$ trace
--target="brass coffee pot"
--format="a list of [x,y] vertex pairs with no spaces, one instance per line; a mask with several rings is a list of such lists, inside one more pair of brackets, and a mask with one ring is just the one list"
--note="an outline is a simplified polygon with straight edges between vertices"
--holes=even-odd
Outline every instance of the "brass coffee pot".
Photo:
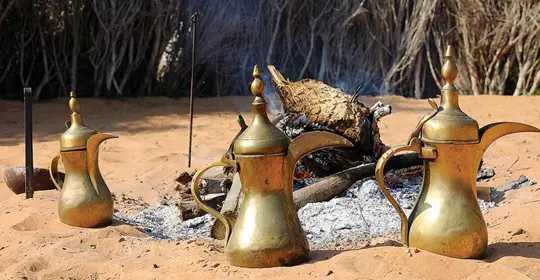
[[[67,131],[62,134],[60,140],[60,153],[53,158],[49,169],[52,180],[61,193],[58,205],[59,220],[69,225],[88,228],[108,225],[112,222],[113,208],[113,202],[111,194],[100,172],[98,162],[99,145],[104,141],[111,138],[118,138],[117,135],[101,133],[85,126],[82,117],[79,113],[79,103],[74,92],[71,91],[69,105],[72,112],[71,117],[71,123]],[[65,168],[65,183],[58,177],[58,163],[61,158]]]
[[[260,68],[255,65],[253,74],[254,80],[251,85],[251,91],[256,96],[252,104],[253,118],[251,125],[243,128],[233,141],[227,153],[218,161],[202,167],[194,176],[191,186],[192,193],[199,207],[215,217],[225,225],[226,255],[231,264],[235,266],[257,268],[282,266],[299,264],[307,260],[309,249],[308,241],[300,223],[293,200],[293,172],[296,162],[305,155],[317,149],[328,147],[353,147],[352,143],[339,135],[327,132],[311,132],[300,135],[292,141],[281,131],[270,122],[266,110],[267,104],[263,96],[265,88]],[[218,166],[229,166],[239,173],[243,196],[236,221],[229,220],[217,211],[202,203],[198,187],[201,176],[206,170]]]
[[[453,60],[453,50],[449,45],[445,55],[446,61],[442,69],[442,76],[446,82],[442,90],[441,103],[439,108],[434,101],[429,100],[434,110],[422,118],[409,139],[409,145],[393,147],[381,156],[376,167],[376,179],[381,189],[398,213],[401,219],[402,242],[406,245],[454,258],[483,258],[487,250],[488,238],[487,227],[477,201],[476,176],[482,157],[489,145],[497,139],[508,134],[520,132],[540,132],[538,128],[526,124],[509,122],[492,123],[479,129],[478,123],[460,109],[458,101],[458,92],[453,83],[458,74],[457,68]],[[403,211],[389,193],[384,183],[384,167],[389,158],[402,151],[412,151],[420,154],[424,161],[424,171],[423,184],[415,206],[408,219]]]

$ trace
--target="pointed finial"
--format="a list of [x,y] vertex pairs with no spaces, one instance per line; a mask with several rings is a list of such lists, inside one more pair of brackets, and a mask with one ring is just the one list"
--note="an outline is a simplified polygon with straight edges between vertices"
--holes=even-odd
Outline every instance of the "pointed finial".
[[264,93],[265,89],[265,85],[262,79],[261,80],[262,75],[262,72],[258,65],[254,65],[253,75],[254,79],[252,83],[251,84],[251,90],[254,95],[261,98]]
[[446,82],[446,85],[449,85],[453,87],[453,83],[456,78],[458,74],[458,70],[456,65],[453,59],[455,55],[454,50],[451,45],[448,45],[447,48],[445,55],[446,61],[443,66],[442,69],[442,76]]
[[69,106],[72,112],[75,113],[79,113],[80,106],[78,101],[76,98],[76,93],[73,91],[71,91],[70,94]]

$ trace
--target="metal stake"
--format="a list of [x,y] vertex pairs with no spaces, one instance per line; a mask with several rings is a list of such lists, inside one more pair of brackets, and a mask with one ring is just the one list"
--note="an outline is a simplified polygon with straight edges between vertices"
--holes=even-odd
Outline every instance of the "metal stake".
[[190,123],[189,140],[188,163],[188,168],[191,167],[192,146],[193,124],[193,109],[194,77],[194,68],[196,49],[196,28],[198,20],[198,13],[196,12],[191,16],[192,28],[191,26],[192,38],[192,55],[191,74],[191,78],[190,101]]
[[24,109],[25,115],[24,119],[25,125],[25,164],[26,168],[25,173],[25,195],[26,199],[32,198],[33,196],[32,180],[33,174],[33,160],[32,121],[32,88],[24,88]]

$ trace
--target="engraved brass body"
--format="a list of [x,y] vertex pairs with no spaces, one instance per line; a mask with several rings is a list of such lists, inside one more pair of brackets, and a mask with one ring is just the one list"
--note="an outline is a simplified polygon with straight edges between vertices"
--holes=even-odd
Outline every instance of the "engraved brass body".
[[[53,158],[49,171],[52,180],[61,193],[58,205],[59,220],[69,225],[88,228],[108,225],[112,222],[113,208],[113,202],[111,194],[99,170],[98,161],[99,146],[105,140],[118,137],[117,135],[101,133],[89,128],[84,125],[82,117],[79,113],[79,104],[73,91],[69,103],[71,111],[71,123],[67,131],[62,134],[60,141],[60,153]],[[65,180],[63,183],[58,175],[58,163],[61,158],[65,169]]]
[[[457,68],[452,60],[454,55],[450,45],[446,53],[446,61],[441,72],[447,84],[442,88],[441,104],[439,108],[433,100],[429,100],[434,110],[423,118],[409,138],[409,144],[392,148],[382,155],[376,166],[376,179],[381,189],[397,211],[401,219],[402,242],[407,245],[454,258],[483,258],[487,250],[488,238],[487,227],[477,201],[476,176],[482,156],[490,144],[497,139],[508,134],[520,132],[540,132],[539,128],[519,123],[505,122],[489,124],[479,130],[477,122],[461,111],[458,102],[458,92],[453,83],[458,74]],[[403,211],[389,193],[384,184],[384,167],[390,156],[403,151],[411,151],[419,153],[424,160],[424,174],[422,187],[415,206],[408,219]]]
[[[196,201],[202,209],[214,216],[225,225],[226,256],[233,266],[257,268],[283,266],[299,264],[307,260],[309,249],[308,241],[299,221],[293,200],[293,170],[296,162],[305,155],[315,150],[326,147],[351,147],[352,143],[337,134],[325,132],[310,132],[299,136],[292,141],[269,121],[266,110],[266,102],[263,97],[265,86],[261,78],[261,71],[256,65],[253,73],[255,78],[251,85],[251,90],[256,97],[252,104],[253,120],[249,127],[244,127],[233,141],[228,151],[220,161],[205,166],[196,173],[192,181],[192,193]],[[198,189],[200,177],[208,169],[217,166],[231,166],[240,174],[243,198],[236,221],[229,220],[217,211],[203,204]]]

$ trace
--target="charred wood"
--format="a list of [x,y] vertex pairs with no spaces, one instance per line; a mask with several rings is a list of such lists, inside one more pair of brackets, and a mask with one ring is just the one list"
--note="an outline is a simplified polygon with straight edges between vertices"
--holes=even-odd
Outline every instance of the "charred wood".
[[303,166],[310,175],[317,177],[324,177],[358,165],[375,162],[385,149],[385,145],[381,141],[377,122],[383,117],[391,113],[391,107],[380,102],[369,108],[357,100],[357,98],[346,93],[341,90],[312,79],[304,79],[296,82],[292,82],[284,78],[280,72],[273,66],[268,66],[271,74],[272,83],[283,105],[283,115],[276,118],[276,126],[293,139],[304,132],[313,131],[327,131],[339,134],[345,137],[355,144],[355,148],[343,149],[326,149],[315,152],[300,160],[299,164]]

